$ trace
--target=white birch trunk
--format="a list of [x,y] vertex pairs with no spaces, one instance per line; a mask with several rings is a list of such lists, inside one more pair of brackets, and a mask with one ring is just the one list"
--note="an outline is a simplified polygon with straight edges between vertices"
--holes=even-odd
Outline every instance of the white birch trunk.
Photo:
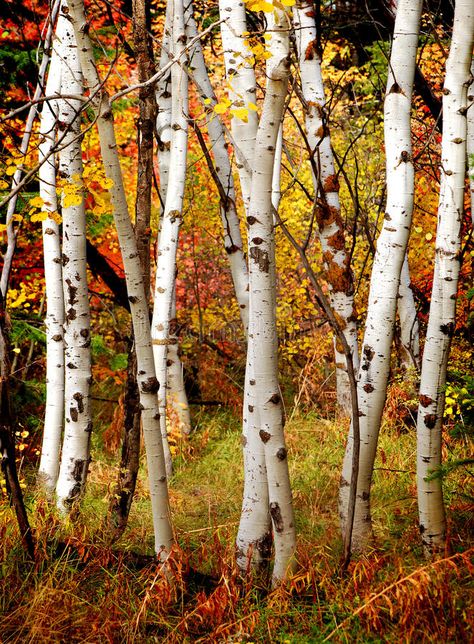
[[[157,119],[158,149],[157,153],[160,181],[160,193],[163,205],[160,221],[160,229],[165,205],[169,172],[170,156],[170,148],[172,132],[171,125],[171,70],[158,82],[157,95],[158,110]],[[177,419],[180,432],[184,435],[188,435],[191,430],[191,420],[188,400],[184,385],[183,366],[179,354],[179,343],[177,337],[172,334],[170,339],[177,341],[169,343],[167,350],[167,372],[166,377],[167,405],[171,412],[171,415]],[[168,1],[167,5],[160,60],[160,69],[170,62],[170,49],[173,9],[172,3]],[[176,296],[174,288],[171,315],[171,325],[173,325],[176,317]],[[156,246],[159,252],[159,239]]]
[[470,70],[474,37],[474,6],[471,0],[456,0],[451,48],[447,62],[443,96],[443,132],[441,158],[441,178],[434,273],[429,320],[423,356],[417,426],[417,476],[420,531],[426,554],[431,555],[445,547],[446,523],[442,492],[442,483],[440,477],[428,482],[427,477],[441,464],[442,431],[445,397],[446,372],[451,339],[455,326],[455,310],[457,286],[460,267],[461,228],[464,205],[467,121],[466,117],[467,91],[470,81]]
[[276,282],[274,229],[272,203],[272,188],[275,150],[287,92],[290,59],[289,54],[289,21],[286,13],[276,10],[267,16],[271,38],[268,45],[273,56],[267,60],[267,83],[266,94],[255,146],[249,217],[249,287],[250,291],[249,354],[253,363],[253,379],[249,384],[254,390],[255,408],[258,412],[258,424],[252,430],[252,435],[257,433],[264,447],[268,483],[269,507],[272,520],[275,555],[273,578],[274,583],[285,578],[292,566],[295,547],[295,529],[286,449],[283,428],[282,403],[278,379],[278,345],[276,327]]
[[[316,215],[326,277],[329,289],[330,302],[340,326],[352,351],[354,369],[358,371],[359,361],[353,279],[349,254],[346,248],[344,228],[340,210],[338,179],[335,170],[329,131],[324,115],[325,97],[320,58],[316,49],[316,27],[312,2],[308,0],[300,0],[294,8],[294,24],[303,95],[305,102],[305,118],[307,137],[317,172],[313,174],[315,193],[320,202]],[[337,397],[339,407],[349,415],[351,408],[351,401],[349,381],[343,348],[334,339]]]
[[[254,347],[255,335],[252,331],[249,312],[247,343],[247,360],[244,391],[243,428],[242,438],[244,467],[244,485],[242,509],[236,542],[237,550],[237,564],[244,573],[250,568],[258,567],[267,560],[271,550],[271,520],[269,510],[269,496],[264,447],[259,437],[259,409],[255,398]],[[219,0],[220,18],[225,21],[221,25],[221,34],[223,47],[229,98],[235,107],[248,108],[250,103],[256,104],[256,81],[253,66],[253,56],[245,42],[247,27],[244,3],[239,0]],[[255,218],[249,213],[253,162],[258,125],[258,116],[254,109],[248,109],[248,123],[234,117],[231,123],[232,136],[236,144],[237,165],[243,201],[249,227],[253,225]]]
[[[166,191],[168,183],[171,138],[172,134],[171,125],[172,120],[171,113],[171,67],[168,72],[161,77],[157,85],[156,97],[157,103],[157,122],[156,120],[158,143],[158,156],[160,183],[160,194],[162,202],[162,211],[166,202]],[[170,62],[170,54],[173,12],[173,2],[170,0],[167,3],[165,23],[163,33],[159,67],[162,69]]]
[[[63,238],[62,243],[62,276],[65,312],[64,340],[65,346],[65,387],[64,394],[65,416],[65,428],[60,467],[56,490],[58,507],[62,511],[67,511],[84,491],[90,457],[89,451],[92,422],[89,391],[91,382],[90,323],[87,276],[86,251],[86,224],[82,175],[81,112],[82,104],[80,100],[58,99],[58,125],[60,133],[65,132],[59,156],[59,175],[63,180],[62,213]],[[64,24],[64,28],[59,30],[61,37],[61,93],[72,95],[81,95],[83,91],[82,75],[73,28],[67,16],[67,5],[62,5],[58,21]]]
[[[368,308],[358,381],[358,396],[360,419],[360,460],[353,533],[353,551],[365,550],[372,533],[370,506],[370,488],[380,426],[385,400],[401,270],[406,251],[413,210],[414,176],[411,141],[411,102],[422,1],[418,0],[400,0],[396,17],[384,107],[386,160],[387,201],[383,227],[378,239],[370,286]],[[341,479],[340,498],[340,515],[344,535],[348,506],[350,473],[352,465],[352,428],[350,429]]]
[[[43,162],[39,170],[39,192],[43,202],[43,211],[49,215],[42,223],[44,264],[45,270],[45,292],[47,304],[47,310],[45,318],[46,336],[46,403],[41,456],[38,475],[38,481],[50,497],[54,494],[59,470],[59,459],[64,417],[64,303],[62,283],[62,258],[59,227],[57,217],[58,208],[56,190],[56,155],[51,153],[56,143],[58,105],[56,99],[44,103],[41,114],[39,134],[39,163]],[[66,21],[62,17],[58,23],[45,92],[48,97],[59,93],[61,88],[61,59],[60,52]]]
[[[221,34],[228,87],[228,95],[234,107],[248,107],[249,103],[256,104],[256,82],[253,64],[253,55],[245,42],[247,31],[245,5],[242,0],[219,0],[219,7],[220,19],[225,21],[221,23]],[[248,122],[233,117],[231,124],[232,134],[244,159],[252,166],[258,125],[257,113],[253,110],[248,109]],[[243,200],[247,214],[250,202],[251,175],[246,164],[241,159],[237,158],[237,163]]]
[[[235,190],[228,150],[223,126],[219,116],[213,113],[213,107],[217,103],[215,94],[210,81],[203,54],[201,43],[197,42],[191,53],[190,67],[193,69],[196,87],[202,101],[210,101],[208,108],[210,117],[207,126],[210,143],[215,162],[215,170],[219,180],[225,192],[226,200],[220,199],[221,216],[224,232],[224,246],[228,256],[231,273],[242,322],[246,335],[248,330],[248,271],[244,253],[239,220],[236,208]],[[189,15],[186,19],[186,28],[189,39],[194,38],[197,34],[196,24],[190,6]]]
[[407,256],[405,256],[401,272],[399,289],[398,310],[400,325],[400,335],[402,355],[402,361],[405,368],[413,368],[419,373],[420,367],[419,326],[415,302],[412,290],[410,286],[410,274]]
[[172,476],[172,461],[167,439],[166,416],[167,349],[169,344],[178,342],[176,338],[170,338],[170,322],[176,272],[176,258],[180,226],[182,219],[186,172],[188,125],[188,77],[181,65],[187,64],[182,53],[186,43],[184,24],[183,0],[173,0],[172,52],[182,62],[171,67],[172,131],[169,170],[165,207],[162,219],[158,243],[157,261],[152,328],[152,336],[156,373],[160,386],[158,394],[161,430],[165,457],[167,476]]
[[156,553],[164,560],[169,551],[173,540],[170,518],[168,492],[162,441],[160,432],[157,393],[159,387],[155,372],[148,309],[135,237],[127,205],[117,149],[111,108],[107,94],[103,88],[95,65],[92,45],[88,33],[88,26],[85,18],[82,0],[69,0],[68,4],[76,36],[83,74],[91,93],[91,101],[98,118],[99,137],[106,176],[113,182],[110,193],[114,215],[122,256],[133,325],[137,360],[137,373],[140,402],[142,406],[142,423],[147,459]]

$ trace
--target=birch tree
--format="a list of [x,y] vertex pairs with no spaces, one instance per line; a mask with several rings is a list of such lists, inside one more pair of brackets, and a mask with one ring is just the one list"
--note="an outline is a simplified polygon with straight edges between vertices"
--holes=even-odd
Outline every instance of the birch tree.
[[[405,256],[413,209],[414,175],[411,142],[411,102],[422,1],[401,0],[398,5],[388,72],[387,88],[384,105],[384,120],[386,159],[387,200],[383,227],[378,239],[371,277],[368,307],[358,380],[358,396],[360,419],[360,459],[353,533],[353,550],[364,550],[371,535],[370,490],[378,437],[385,400],[401,270]],[[344,534],[347,514],[353,438],[350,430],[342,472],[340,492],[340,515]]]
[[[176,325],[176,290],[174,285],[170,314],[170,332],[169,343],[166,348],[166,395],[168,408],[172,410],[172,415],[177,418],[180,431],[185,435],[191,432],[191,421],[188,401],[184,385],[183,366],[179,354],[179,340],[175,333]],[[158,150],[157,154],[160,180],[160,196],[162,205],[159,228],[161,229],[166,200],[170,160],[170,150],[172,131],[171,70],[159,80],[156,93],[158,105],[157,128]],[[172,35],[173,2],[167,2],[166,16],[162,39],[160,62],[161,70],[170,62]],[[157,246],[157,255],[159,258],[159,246],[160,242],[158,237]]]
[[[247,342],[247,357],[245,377],[242,439],[244,467],[244,485],[242,509],[236,541],[238,566],[244,573],[250,568],[264,566],[268,560],[272,543],[268,485],[264,445],[258,436],[260,411],[255,398],[254,349],[255,335],[252,330],[249,311]],[[244,3],[237,0],[219,0],[219,13],[221,20],[221,34],[225,65],[228,97],[233,109],[242,109],[246,116],[246,120],[234,117],[231,122],[231,131],[234,143],[239,180],[247,223],[250,228],[253,219],[250,210],[252,172],[258,126],[258,116],[256,112],[256,79],[253,65],[254,57],[246,41],[247,27]],[[272,165],[271,186],[273,181],[273,169]]]
[[167,475],[172,476],[172,461],[167,439],[166,418],[166,398],[167,348],[170,343],[177,343],[177,337],[170,338],[170,323],[175,284],[177,251],[180,225],[182,221],[186,171],[188,128],[188,79],[186,71],[180,66],[186,64],[184,53],[186,42],[184,22],[184,9],[182,0],[173,0],[171,50],[177,62],[171,67],[171,135],[168,180],[165,205],[159,234],[152,329],[153,348],[156,372],[160,387],[158,395],[159,402],[161,430],[165,455]]
[[470,0],[456,0],[451,47],[446,65],[446,74],[443,92],[443,131],[440,172],[441,176],[434,272],[429,319],[423,355],[417,423],[417,478],[420,531],[426,554],[432,554],[444,548],[446,535],[446,523],[442,492],[442,483],[440,477],[430,478],[441,462],[443,412],[444,414],[446,374],[450,345],[455,326],[456,294],[460,267],[461,229],[464,206],[464,196],[466,165],[467,109],[467,92],[471,79],[470,72],[474,39],[474,6]]
[[275,9],[268,17],[269,49],[272,55],[267,62],[266,74],[267,78],[266,93],[255,146],[248,221],[249,286],[250,298],[249,335],[247,370],[251,361],[252,368],[249,386],[254,392],[255,408],[249,412],[258,412],[257,423],[250,431],[255,439],[257,435],[263,445],[268,486],[268,501],[272,521],[275,556],[273,575],[274,583],[284,579],[291,567],[295,548],[295,529],[286,448],[283,429],[282,403],[278,380],[276,316],[276,284],[274,228],[272,204],[272,192],[275,149],[287,94],[290,58],[289,53],[289,19],[286,12]]
[[[318,206],[316,212],[316,217],[331,305],[336,314],[340,326],[352,351],[354,368],[358,370],[359,360],[353,280],[349,254],[346,248],[344,226],[340,209],[338,180],[335,170],[329,129],[324,111],[326,102],[319,55],[317,51],[317,35],[312,1],[300,0],[294,8],[294,25],[302,93],[304,100],[305,120],[308,142],[313,163],[313,181]],[[346,368],[346,362],[343,349],[335,338],[334,342],[336,371],[337,398],[340,408],[349,415],[351,408],[350,386]]]
[[[62,180],[62,277],[65,312],[64,324],[65,366],[64,404],[65,408],[65,428],[59,474],[56,488],[58,507],[64,512],[83,492],[88,470],[90,442],[92,427],[89,390],[91,382],[90,325],[86,255],[86,226],[82,170],[81,120],[79,115],[82,107],[81,100],[68,99],[58,99],[58,129],[64,132],[63,143],[59,152],[59,175]],[[61,92],[66,95],[81,95],[83,91],[82,75],[73,28],[68,18],[68,6],[62,5],[58,21],[65,25],[59,29],[61,41]]]
[[[56,144],[58,113],[58,100],[52,99],[45,102],[41,114],[39,134],[39,160],[42,164],[39,170],[39,190],[43,203],[42,209],[46,217],[42,222],[44,266],[45,270],[45,291],[47,303],[47,311],[45,320],[46,332],[46,402],[41,457],[39,468],[39,481],[51,497],[56,487],[59,468],[59,460],[64,417],[64,304],[62,281],[62,257],[56,188],[56,156],[53,151]],[[58,22],[45,92],[48,97],[60,93],[61,87],[61,49],[65,34],[66,21],[62,14]]]
[[147,459],[156,553],[163,559],[169,551],[173,540],[169,511],[169,502],[163,448],[161,437],[157,396],[159,386],[155,372],[147,301],[145,295],[135,237],[128,210],[115,137],[112,111],[107,93],[101,82],[95,65],[92,44],[90,40],[82,0],[69,0],[68,4],[77,42],[83,74],[91,94],[91,104],[96,114],[102,155],[106,175],[111,184],[110,191],[111,200],[122,257],[134,331],[137,360],[137,368],[140,403],[142,407],[142,421]]
[[[117,484],[109,502],[109,523],[112,540],[118,538],[125,530],[135,490],[139,467],[141,415],[137,382],[137,363],[134,347],[132,326],[128,354],[127,374],[124,397],[123,439]],[[137,125],[138,153],[137,176],[137,191],[135,205],[135,222],[134,229],[142,272],[146,300],[150,298],[150,233],[154,148],[154,137],[156,110],[155,89],[151,86],[142,86],[139,91],[139,117]],[[153,49],[147,27],[150,19],[149,7],[144,0],[133,0],[133,36],[134,52],[137,64],[139,83],[145,83],[154,73]]]

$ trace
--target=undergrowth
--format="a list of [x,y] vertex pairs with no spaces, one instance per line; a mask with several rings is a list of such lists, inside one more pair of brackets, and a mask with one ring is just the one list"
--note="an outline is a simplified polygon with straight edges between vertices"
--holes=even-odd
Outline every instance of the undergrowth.
[[[337,517],[337,487],[347,427],[346,421],[331,422],[311,415],[294,414],[286,425],[297,522],[299,571],[286,586],[270,592],[266,579],[240,580],[234,564],[234,541],[240,512],[242,475],[239,422],[231,415],[221,411],[212,415],[198,414],[195,432],[187,442],[178,440],[175,473],[169,490],[178,545],[172,555],[173,580],[163,578],[154,560],[149,497],[143,465],[127,531],[117,544],[109,544],[104,522],[109,494],[116,476],[115,459],[99,450],[100,436],[97,440],[88,488],[80,513],[63,523],[40,497],[26,497],[37,541],[36,562],[30,563],[22,550],[13,516],[5,501],[0,507],[1,580],[0,587],[0,636],[2,642],[272,642],[295,644],[310,642],[449,642],[472,641],[474,635],[472,611],[474,561],[472,543],[473,521],[460,490],[463,472],[454,472],[447,483],[450,525],[450,551],[431,563],[423,560],[417,532],[414,431],[401,433],[386,426],[382,432],[373,491],[374,524],[378,542],[367,556],[353,561],[346,573],[341,573],[341,547]],[[457,458],[466,458],[466,444],[452,445]]]

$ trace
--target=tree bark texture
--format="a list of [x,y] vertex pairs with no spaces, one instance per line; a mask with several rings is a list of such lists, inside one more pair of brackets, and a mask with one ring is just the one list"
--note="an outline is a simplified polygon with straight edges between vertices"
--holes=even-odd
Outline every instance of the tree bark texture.
[[[42,222],[43,248],[45,275],[45,290],[47,309],[45,320],[46,334],[46,402],[41,457],[38,474],[38,481],[49,497],[53,496],[58,478],[61,441],[64,422],[64,367],[64,299],[62,281],[62,257],[56,188],[56,154],[51,154],[57,139],[58,115],[58,100],[52,100],[44,103],[41,114],[40,125],[39,162],[44,161],[39,170],[39,192],[43,202],[42,211],[48,215]],[[61,50],[66,24],[64,18],[59,18],[45,92],[47,96],[53,96],[61,91]]]
[[452,40],[446,67],[446,74],[443,92],[443,119],[444,123],[441,156],[441,176],[434,272],[429,319],[423,355],[417,423],[417,480],[420,532],[426,554],[431,555],[445,548],[446,524],[441,477],[427,480],[441,463],[443,413],[444,415],[446,374],[451,340],[455,327],[456,296],[460,266],[461,228],[463,215],[466,166],[467,108],[467,92],[471,79],[470,73],[474,35],[474,6],[471,0],[456,0]]
[[167,347],[172,343],[177,343],[177,337],[170,337],[170,324],[176,274],[176,259],[180,227],[182,219],[186,172],[188,129],[188,79],[186,71],[183,67],[187,62],[184,52],[186,41],[184,22],[184,10],[182,0],[173,0],[172,36],[171,41],[172,53],[181,62],[173,65],[171,71],[171,137],[168,182],[166,190],[166,200],[159,233],[152,327],[153,348],[157,377],[160,383],[160,388],[158,396],[159,402],[161,430],[165,455],[167,475],[172,476],[172,461],[167,439],[166,412]]
[[[137,383],[137,365],[134,346],[132,327],[128,353],[127,377],[124,398],[124,431],[118,480],[109,504],[109,521],[112,539],[119,539],[126,527],[136,485],[139,467],[141,414]],[[139,89],[139,119],[137,127],[138,145],[137,190],[135,209],[135,235],[142,272],[146,300],[149,301],[150,291],[150,241],[151,193],[153,181],[153,146],[156,111],[156,103],[154,90],[152,86]],[[137,63],[139,82],[144,82],[154,74],[153,54],[150,39],[148,35],[149,13],[145,0],[133,0],[133,33],[134,51]]]
[[164,457],[159,422],[159,414],[157,396],[159,385],[156,377],[151,339],[148,304],[145,293],[137,247],[133,229],[128,210],[115,137],[112,112],[108,96],[101,82],[95,65],[92,44],[88,35],[88,26],[85,18],[82,0],[69,0],[68,4],[78,44],[83,74],[91,94],[91,103],[97,115],[100,143],[106,176],[112,183],[110,194],[123,262],[134,331],[140,403],[142,407],[142,421],[147,459],[156,553],[163,559],[169,551],[173,540],[170,518],[168,492]]
[[[62,276],[65,312],[64,336],[65,352],[65,387],[64,391],[65,427],[58,480],[56,489],[58,509],[68,511],[73,503],[78,500],[84,490],[90,458],[90,437],[92,430],[92,419],[90,403],[91,359],[90,317],[87,279],[85,198],[82,180],[81,101],[70,99],[58,99],[58,130],[65,135],[59,155],[59,175],[62,181],[62,226],[63,230],[62,249]],[[65,94],[81,95],[83,91],[83,80],[73,27],[68,18],[68,7],[63,4],[57,21],[65,23],[61,41],[61,92]]]
[[[411,102],[422,1],[401,0],[398,4],[384,107],[386,163],[387,200],[383,226],[377,242],[370,286],[368,308],[358,380],[358,396],[360,419],[360,462],[353,534],[353,548],[360,551],[366,548],[372,533],[370,506],[370,492],[373,468],[386,393],[401,271],[405,256],[413,211],[414,175],[411,141]],[[350,473],[352,458],[352,428],[349,433],[343,467],[340,491],[340,514],[343,533],[347,514]]]

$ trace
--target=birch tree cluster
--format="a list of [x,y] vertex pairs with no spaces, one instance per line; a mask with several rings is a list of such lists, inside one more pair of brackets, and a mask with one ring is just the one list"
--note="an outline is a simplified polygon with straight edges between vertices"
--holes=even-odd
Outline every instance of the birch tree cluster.
[[[356,39],[336,16],[358,11],[357,3],[316,3],[303,0],[220,0],[216,3],[169,0],[151,5],[144,0],[100,11],[82,0],[54,0],[42,25],[36,87],[29,100],[5,107],[5,177],[2,183],[2,262],[0,309],[1,412],[0,443],[6,479],[24,538],[31,538],[15,468],[15,407],[10,401],[18,369],[23,379],[39,349],[33,336],[24,360],[9,319],[30,307],[17,260],[40,237],[42,249],[40,327],[44,328],[45,356],[40,358],[45,387],[37,486],[64,519],[82,504],[92,458],[90,437],[95,430],[93,364],[101,332],[110,342],[127,334],[119,403],[109,424],[118,430],[122,447],[118,478],[112,485],[108,522],[112,540],[125,531],[139,472],[142,435],[146,460],[155,552],[165,569],[175,540],[170,502],[176,440],[187,442],[194,429],[189,398],[191,372],[198,398],[227,399],[241,418],[244,479],[241,517],[236,533],[236,562],[242,574],[266,570],[271,559],[274,586],[296,571],[297,525],[293,506],[284,418],[300,406],[320,404],[327,384],[334,395],[324,401],[347,437],[344,461],[340,463],[339,518],[346,566],[352,554],[366,553],[374,541],[371,513],[371,490],[378,439],[395,371],[404,375],[411,407],[416,465],[420,540],[429,558],[445,551],[448,542],[442,481],[443,433],[460,404],[449,381],[450,350],[466,312],[465,285],[472,245],[474,106],[474,7],[471,0],[455,0],[453,13],[428,31],[434,13],[419,0],[373,3],[387,37]],[[9,131],[11,123],[24,127],[20,138]],[[231,374],[220,363],[241,363]],[[96,293],[106,283],[109,298]],[[433,64],[442,77],[433,81]]]

